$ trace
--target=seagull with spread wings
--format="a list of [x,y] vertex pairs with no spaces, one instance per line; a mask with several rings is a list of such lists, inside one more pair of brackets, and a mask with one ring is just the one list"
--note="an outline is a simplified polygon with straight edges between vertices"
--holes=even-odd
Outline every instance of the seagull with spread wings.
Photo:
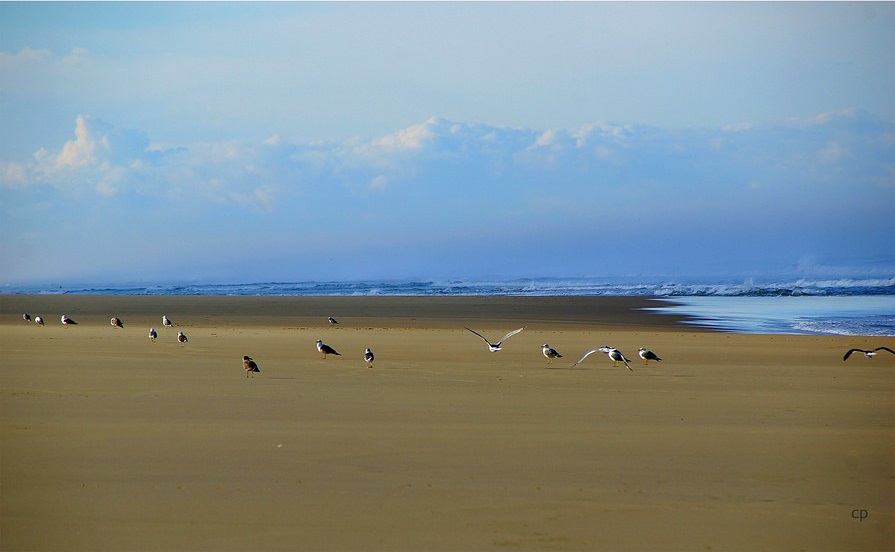
[[470,332],[474,334],[483,340],[488,346],[490,352],[495,352],[500,351],[502,347],[502,343],[509,338],[517,334],[525,329],[525,327],[519,328],[508,333],[499,341],[495,343],[492,343],[486,338],[477,332],[467,327],[465,329]]

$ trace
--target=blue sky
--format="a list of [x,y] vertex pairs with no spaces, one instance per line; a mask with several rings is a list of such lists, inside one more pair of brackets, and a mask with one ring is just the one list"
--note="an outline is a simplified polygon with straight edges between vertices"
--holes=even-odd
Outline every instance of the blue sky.
[[200,280],[222,282],[428,278],[597,277],[743,277],[767,275],[889,277],[895,270],[895,3],[791,3],[532,3],[21,3],[1,2],[0,18],[0,283],[96,281],[111,282]]

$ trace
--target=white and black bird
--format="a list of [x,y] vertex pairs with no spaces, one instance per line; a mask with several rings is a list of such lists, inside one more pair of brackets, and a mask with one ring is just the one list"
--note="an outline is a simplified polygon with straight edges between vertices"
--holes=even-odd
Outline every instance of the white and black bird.
[[847,360],[853,353],[858,352],[863,353],[865,357],[869,358],[873,358],[877,355],[879,351],[887,351],[891,353],[895,354],[895,351],[887,347],[878,347],[872,350],[866,350],[855,348],[851,349],[844,354],[843,361]]
[[39,325],[42,326],[44,325],[44,321],[41,316],[37,316],[34,318],[34,322]]
[[155,342],[158,336],[157,332],[154,328],[150,328],[148,336],[152,342]]
[[166,316],[168,315],[163,315],[162,319],[163,325],[164,327],[169,328],[173,327],[173,322]]
[[74,320],[66,315],[62,315],[61,318],[61,323],[64,325],[77,325],[78,323]]
[[187,337],[182,331],[179,331],[177,336],[177,340],[181,343],[182,346],[189,341]]
[[542,353],[547,359],[547,363],[550,364],[553,359],[558,358],[562,358],[562,355],[545,343],[542,346]]
[[600,347],[594,348],[584,353],[583,356],[571,367],[573,368],[593,353],[600,352],[607,354],[614,363],[616,367],[620,361],[625,363],[626,367],[633,372],[633,369],[628,364],[629,359],[625,358],[621,352],[613,347],[609,346],[602,346]]
[[488,346],[490,352],[495,352],[500,351],[502,347],[502,343],[509,338],[517,334],[525,329],[525,327],[519,328],[508,333],[499,341],[495,343],[492,343],[486,338],[477,332],[467,327],[465,329],[470,332],[474,334],[483,340]]
[[27,322],[31,322],[32,320],[31,315],[27,313],[26,313],[21,316],[23,316],[23,320]]
[[659,361],[663,360],[653,352],[640,346],[639,351],[639,355],[641,359],[643,359],[645,365],[647,365],[650,360]]
[[336,319],[332,317],[328,317],[328,323],[332,325],[335,325],[339,324],[337,320]]
[[260,370],[257,364],[252,358],[248,356],[243,356],[243,367],[246,373],[246,378],[252,377],[254,377],[253,373],[257,372],[260,373]]
[[366,361],[368,369],[369,368],[373,368],[374,355],[371,349],[366,347],[364,355],[364,360]]
[[324,361],[328,355],[333,355],[342,356],[335,349],[318,339],[316,342],[316,347],[319,352],[323,354]]
[[110,320],[111,327],[112,326],[116,328],[122,328],[123,330],[123,324],[119,318],[117,317],[112,317]]

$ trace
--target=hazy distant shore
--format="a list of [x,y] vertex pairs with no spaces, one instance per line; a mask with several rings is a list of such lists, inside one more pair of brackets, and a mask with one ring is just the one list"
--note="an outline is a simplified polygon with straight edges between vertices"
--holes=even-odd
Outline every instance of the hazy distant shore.
[[[678,318],[641,310],[656,301],[630,297],[256,297],[1,295],[0,306],[0,540],[1,550],[173,550],[196,551],[293,550],[348,551],[460,550],[887,550],[895,547],[895,420],[892,416],[895,371],[893,358],[841,357],[849,347],[895,346],[892,338],[728,334],[691,328]],[[629,356],[631,371],[596,353],[571,369],[584,350],[609,343]],[[511,329],[526,326],[494,354],[465,325],[496,339]],[[242,355],[253,356],[262,371],[248,380],[242,368]],[[645,366],[636,353],[644,345],[664,359]],[[314,348],[320,338],[342,354],[324,359]],[[549,363],[540,350],[545,342],[564,356]],[[24,312],[45,317],[45,327],[21,320]],[[361,356],[367,346],[377,355],[371,370]],[[63,313],[80,322],[68,328],[58,322]],[[175,328],[161,328],[162,314],[172,318]],[[111,327],[109,317],[121,317],[124,329]],[[155,343],[146,335],[151,325],[160,333]],[[177,330],[189,335],[188,344],[177,343]]]

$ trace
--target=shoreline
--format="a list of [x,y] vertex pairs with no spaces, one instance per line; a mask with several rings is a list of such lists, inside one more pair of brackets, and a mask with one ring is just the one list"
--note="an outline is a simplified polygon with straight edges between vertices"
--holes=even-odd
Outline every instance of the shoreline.
[[237,317],[247,324],[267,323],[267,317],[285,323],[309,325],[349,311],[358,324],[374,319],[386,320],[399,327],[454,327],[453,320],[462,326],[464,320],[495,320],[542,325],[612,327],[626,328],[645,327],[664,330],[712,331],[709,327],[699,325],[696,318],[681,314],[651,311],[647,309],[671,304],[666,299],[622,296],[539,296],[531,297],[509,296],[450,296],[263,296],[151,295],[54,295],[0,294],[0,323],[9,317],[26,313],[42,316],[47,323],[57,323],[60,315],[79,316],[90,321],[107,323],[110,316],[132,317],[143,322],[155,323],[149,318],[152,314],[197,318],[211,321],[223,317]]

